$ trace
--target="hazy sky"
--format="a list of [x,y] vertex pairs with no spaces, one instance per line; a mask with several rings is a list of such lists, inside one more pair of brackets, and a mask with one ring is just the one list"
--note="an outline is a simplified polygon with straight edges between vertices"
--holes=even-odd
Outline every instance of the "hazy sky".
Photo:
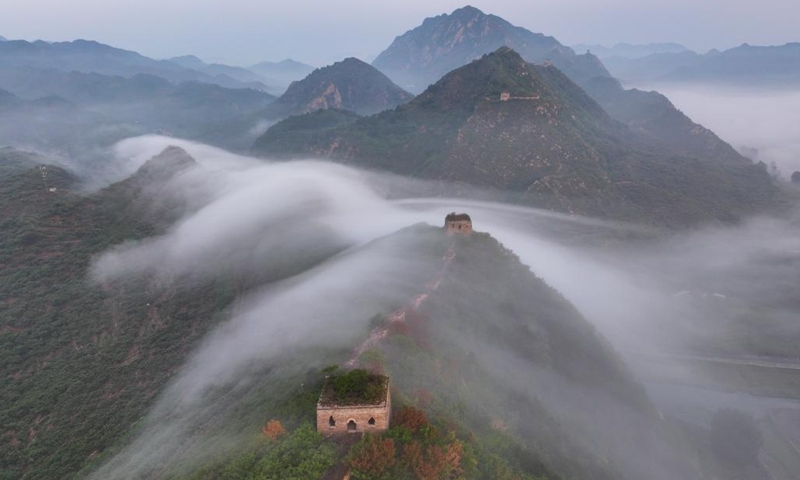
[[[394,1],[364,0],[296,0],[290,1],[224,0],[3,0],[0,10],[0,35],[13,39],[71,40],[77,38],[92,39],[159,58],[192,53],[206,60],[245,65],[263,60],[277,60],[290,57],[319,66],[350,56],[369,57],[383,51],[395,37],[416,26],[426,17],[447,13],[466,4],[465,0],[412,0]],[[800,13],[800,2],[795,0],[542,0],[527,2],[516,0],[470,1],[484,12],[501,16],[517,25],[554,36],[563,43],[641,43],[675,41],[701,51],[713,48],[728,48],[745,42],[753,44],[778,44],[800,40],[797,24]]]

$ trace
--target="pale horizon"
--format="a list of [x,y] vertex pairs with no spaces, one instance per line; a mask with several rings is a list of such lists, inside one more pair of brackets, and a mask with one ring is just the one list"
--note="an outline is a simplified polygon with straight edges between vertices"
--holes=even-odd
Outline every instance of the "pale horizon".
[[611,46],[618,43],[641,44],[673,42],[702,53],[715,48],[723,50],[747,43],[753,45],[780,45],[800,40],[794,21],[800,14],[800,6],[785,0],[766,0],[760,3],[707,0],[701,6],[687,0],[671,2],[636,2],[625,0],[598,3],[581,0],[561,2],[549,0],[533,5],[519,5],[509,0],[468,2],[441,0],[436,2],[366,3],[353,0],[338,1],[336,9],[315,0],[303,0],[287,5],[267,5],[247,0],[231,0],[222,5],[207,1],[191,2],[180,0],[165,2],[122,0],[113,4],[96,0],[77,0],[68,4],[47,0],[11,1],[7,8],[16,14],[0,18],[0,34],[10,40],[72,41],[78,39],[92,40],[160,59],[183,55],[196,55],[205,61],[245,66],[264,61],[278,61],[289,58],[318,67],[352,56],[368,61],[387,47],[398,36],[420,25],[425,18],[440,15],[470,4],[488,14],[497,15],[520,27],[554,37],[565,45],[596,44]]

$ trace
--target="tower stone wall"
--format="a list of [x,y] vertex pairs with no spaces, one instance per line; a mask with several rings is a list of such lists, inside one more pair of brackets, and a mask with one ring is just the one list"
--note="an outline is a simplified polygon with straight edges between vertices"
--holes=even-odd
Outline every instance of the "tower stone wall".
[[463,235],[467,236],[471,235],[473,231],[471,218],[467,214],[463,213],[457,214],[454,212],[447,215],[445,221],[445,227],[447,236],[458,235]]
[[317,431],[325,435],[372,432],[382,432],[389,429],[391,416],[391,394],[387,385],[385,400],[375,405],[356,405],[342,406],[317,404]]

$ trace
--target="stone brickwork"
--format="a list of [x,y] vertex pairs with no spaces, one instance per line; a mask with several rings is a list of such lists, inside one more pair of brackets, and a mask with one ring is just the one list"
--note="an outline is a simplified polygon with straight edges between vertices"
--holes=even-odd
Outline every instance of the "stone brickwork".
[[387,384],[385,401],[375,405],[356,405],[350,406],[324,405],[317,403],[317,430],[324,435],[351,433],[382,432],[389,428],[391,413],[391,395]]
[[447,215],[445,221],[445,227],[447,236],[458,235],[464,235],[469,236],[473,233],[471,218],[466,213],[457,214],[454,212]]

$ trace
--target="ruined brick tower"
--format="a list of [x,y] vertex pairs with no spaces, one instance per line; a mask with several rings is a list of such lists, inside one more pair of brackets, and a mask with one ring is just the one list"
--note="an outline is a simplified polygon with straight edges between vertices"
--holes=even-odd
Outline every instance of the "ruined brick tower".
[[454,211],[446,216],[445,223],[445,227],[447,236],[458,235],[464,235],[468,236],[472,234],[472,222],[470,217],[465,213],[456,214]]
[[317,431],[325,435],[372,432],[382,432],[388,430],[391,416],[391,398],[389,384],[389,377],[381,375],[373,375],[381,382],[380,389],[380,394],[377,401],[368,401],[349,398],[338,398],[329,382],[324,387],[316,407],[317,419]]

